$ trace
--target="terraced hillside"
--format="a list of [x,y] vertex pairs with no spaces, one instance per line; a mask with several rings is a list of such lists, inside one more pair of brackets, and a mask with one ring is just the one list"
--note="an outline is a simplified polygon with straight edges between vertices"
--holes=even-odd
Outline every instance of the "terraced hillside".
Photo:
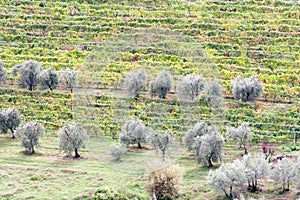
[[[281,99],[298,96],[300,91],[299,82],[299,56],[300,52],[299,41],[300,34],[299,5],[295,3],[288,3],[284,1],[221,1],[217,0],[211,1],[126,1],[122,2],[116,1],[75,1],[71,3],[63,2],[28,1],[24,0],[18,1],[6,1],[2,0],[0,10],[0,42],[1,46],[0,55],[5,66],[9,68],[16,64],[29,59],[39,60],[46,68],[52,66],[58,69],[66,66],[87,71],[82,65],[85,56],[89,54],[99,43],[117,37],[127,31],[146,27],[167,28],[191,36],[200,43],[215,63],[225,86],[226,92],[230,94],[230,80],[238,75],[244,75],[257,74],[264,83],[265,90],[264,97],[270,99]],[[160,59],[155,65],[164,64]],[[165,63],[174,62],[166,58]],[[128,62],[123,62],[123,66],[129,66]],[[88,79],[88,76],[83,76],[83,79]]]
[[[255,74],[263,81],[265,89],[263,99],[267,100],[289,102],[297,102],[299,98],[300,87],[299,76],[300,51],[299,42],[300,34],[299,5],[282,1],[245,1],[241,2],[229,1],[135,1],[121,2],[117,1],[101,2],[85,1],[68,3],[64,2],[24,1],[0,1],[1,5],[0,10],[0,56],[6,68],[10,69],[16,64],[31,59],[41,62],[44,67],[54,67],[58,69],[68,67],[80,70],[81,88],[111,88],[118,87],[120,79],[127,71],[134,68],[143,67],[149,70],[156,69],[169,69],[181,74],[195,72],[204,65],[202,60],[193,60],[200,48],[205,55],[216,74],[215,77],[223,82],[225,92],[230,98],[231,90],[230,80],[239,75],[246,76]],[[227,125],[244,121],[250,122],[258,135],[280,135],[299,131],[299,104],[262,104],[257,107],[250,104],[241,107],[229,101],[226,107],[228,108],[221,122]],[[129,114],[136,116],[154,124],[158,121],[174,131],[186,130],[193,120],[208,120],[212,117],[211,110],[207,107],[202,105],[194,112],[180,110],[180,106],[164,102],[166,116],[162,122],[159,118],[159,113],[152,112],[146,113],[148,103],[142,103]],[[112,118],[118,112],[107,98],[95,99],[96,108],[90,107],[85,108],[79,107],[76,118],[85,121],[96,129],[100,127],[102,131],[116,134],[120,128]],[[159,38],[163,45],[156,41],[158,45],[153,47],[135,45],[134,41],[138,35],[152,29],[163,30],[162,33],[153,32],[148,34],[149,38],[147,44],[151,46],[155,38]],[[23,114],[29,118],[40,116],[24,110]],[[186,122],[185,112],[194,117],[192,121]],[[15,84],[15,78],[11,77],[11,84]],[[48,115],[48,119],[40,119],[51,124]],[[93,62],[94,56],[102,58]],[[11,102],[4,96],[3,102]],[[40,105],[33,102],[33,108]],[[151,106],[158,106],[152,101]],[[91,96],[92,102],[95,98]]]
[[59,128],[66,122],[73,119],[72,105],[71,94],[55,93],[35,91],[33,92],[28,91],[11,89],[6,89],[0,88],[0,100],[1,104],[0,109],[14,108],[19,110],[22,114],[22,121],[28,121],[35,120],[41,122],[47,129],[50,132]]
[[[226,128],[239,125],[243,122],[248,122],[254,134],[252,139],[254,143],[248,147],[250,154],[264,151],[266,158],[273,161],[270,172],[274,173],[275,162],[284,157],[291,157],[294,161],[299,152],[300,120],[300,9],[299,0],[117,0],[88,0],[54,1],[32,0],[0,0],[0,59],[8,73],[8,83],[0,86],[0,111],[9,108],[17,108],[22,115],[22,123],[33,120],[40,122],[45,126],[47,134],[40,138],[42,144],[34,155],[27,155],[27,151],[22,151],[19,141],[11,139],[9,135],[0,135],[0,199],[90,199],[99,188],[112,188],[131,199],[150,199],[146,188],[151,170],[148,165],[157,161],[158,157],[149,144],[143,144],[142,150],[130,145],[121,162],[114,162],[108,152],[112,145],[119,145],[118,135],[127,120],[131,117],[139,118],[148,126],[161,133],[169,130],[176,136],[175,148],[171,150],[170,161],[166,166],[175,163],[183,167],[184,173],[178,199],[224,199],[219,194],[215,194],[206,181],[210,169],[214,170],[237,159],[242,160],[242,149],[228,138],[224,139],[223,160],[214,162],[214,168],[203,167],[195,161],[198,155],[185,149],[182,144],[182,139],[187,130],[201,120],[210,125],[215,124],[225,138]],[[39,61],[44,68],[54,67],[58,70],[67,67],[78,70],[80,86],[71,93],[59,87],[52,92],[39,90],[29,91],[17,88],[17,77],[12,74],[12,67],[30,59]],[[130,70],[144,68],[148,72],[147,88],[151,79],[162,69],[168,69],[174,78],[172,89],[165,100],[150,96],[148,90],[143,90],[138,98],[129,96],[122,87],[123,75]],[[176,92],[177,83],[185,74],[198,73],[207,80],[217,79],[222,84],[225,99],[219,108],[208,107],[204,95],[193,101],[178,100]],[[57,130],[67,123],[82,122],[90,135],[86,150],[80,149],[81,159],[75,159],[66,156],[58,147]],[[295,183],[291,183],[291,191],[286,191],[269,175],[259,182],[258,190],[253,194],[246,182],[233,190],[246,194],[245,198],[288,199],[297,199],[300,193]],[[262,80],[264,88],[263,96],[254,102],[233,101],[231,80],[239,75],[244,77],[255,75]]]

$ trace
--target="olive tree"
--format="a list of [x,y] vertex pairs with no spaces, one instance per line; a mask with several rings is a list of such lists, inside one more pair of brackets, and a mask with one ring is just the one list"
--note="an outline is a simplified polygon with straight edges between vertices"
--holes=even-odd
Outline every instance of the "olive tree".
[[237,187],[243,186],[246,181],[246,179],[244,171],[244,165],[238,160],[233,161],[235,162],[230,163],[222,164],[219,168],[214,171],[210,169],[208,176],[206,177],[207,183],[215,192],[219,193],[223,192],[226,196],[228,198],[233,199],[235,198],[234,193],[234,188],[239,188]]
[[6,83],[7,79],[7,75],[6,71],[3,67],[2,61],[0,59],[0,85],[2,85]]
[[120,161],[121,159],[121,157],[124,153],[125,155],[126,149],[127,148],[123,145],[119,146],[119,147],[114,145],[110,148],[110,152],[111,156],[116,160],[114,161]]
[[254,192],[257,190],[258,180],[264,178],[268,173],[270,168],[267,160],[265,160],[264,156],[260,155],[251,156],[251,154],[247,154],[249,155],[244,155],[243,158],[244,170],[245,174],[248,184],[248,189],[253,192]]
[[203,78],[196,74],[188,74],[180,80],[177,84],[177,93],[180,99],[188,100],[192,100],[192,101],[196,98],[202,93],[204,92],[205,86],[205,81]]
[[86,148],[87,143],[88,139],[88,134],[86,129],[80,124],[69,124],[71,125],[66,125],[59,129],[58,133],[59,141],[59,146],[60,150],[62,150],[70,156],[71,156],[71,152],[74,150],[75,154],[74,158],[79,158],[80,156],[78,152],[79,148]]
[[39,136],[45,133],[45,129],[42,124],[39,123],[34,121],[32,121],[18,127],[15,131],[14,134],[16,138],[21,138],[22,146],[24,146],[26,150],[29,150],[31,154],[34,154],[35,152],[34,147],[39,145]]
[[160,72],[159,73],[156,78],[153,78],[150,82],[150,93],[151,97],[158,95],[159,98],[165,99],[167,95],[170,91],[172,87],[172,82],[173,80],[171,75],[170,72],[164,70]]
[[298,164],[294,162],[291,159],[285,158],[283,159],[277,163],[275,163],[273,168],[271,171],[271,176],[275,181],[277,183],[281,185],[282,192],[290,191],[289,190],[289,186],[297,180],[297,176],[299,172],[299,168]]
[[250,124],[243,122],[239,127],[235,128],[231,127],[227,129],[227,136],[228,138],[232,138],[238,142],[240,146],[240,148],[244,148],[244,153],[247,154],[248,152],[247,148],[247,144],[251,145],[252,138],[253,134],[249,125]]
[[217,162],[222,159],[222,149],[224,144],[224,140],[222,136],[217,130],[215,127],[209,127],[208,130],[208,134],[205,134],[200,137],[197,138],[192,147],[196,152],[196,154],[197,162],[205,166],[212,167],[213,167],[213,163],[211,162]]
[[143,123],[141,120],[137,119],[133,119],[128,121],[125,123],[125,128],[123,132],[121,133],[120,133],[119,137],[121,144],[129,145],[130,144],[137,144],[138,146],[138,148],[142,148],[141,143],[145,142],[146,141],[147,133],[149,130]]
[[72,70],[69,68],[63,68],[59,73],[59,82],[62,84],[65,89],[69,89],[72,94],[74,89],[75,88],[78,86],[78,76],[77,71],[73,70]]
[[248,78],[244,78],[240,76],[238,76],[238,77],[231,81],[233,86],[232,90],[233,92],[233,96],[235,100],[241,100],[244,102],[249,101],[253,101],[261,96],[264,88],[263,87],[262,83],[259,79],[254,76],[252,76]]
[[166,157],[167,153],[168,154],[171,147],[174,146],[174,139],[170,132],[169,131],[165,131],[167,132],[163,134],[160,133],[152,132],[147,139],[156,152],[157,154],[159,151],[161,152],[163,161],[165,161]]
[[9,129],[10,130],[12,134],[12,138],[15,138],[14,133],[15,130],[19,125],[21,121],[21,116],[18,110],[12,108],[8,108],[10,109],[4,110],[0,113],[0,128],[3,133],[7,133]]
[[57,87],[58,83],[58,75],[55,69],[53,68],[47,68],[49,69],[42,70],[38,76],[38,81],[40,85],[40,89],[44,90],[49,89],[52,91]]
[[140,92],[142,90],[146,88],[147,74],[145,70],[141,69],[137,70],[134,70],[127,72],[124,78],[124,87],[126,91],[130,94],[136,96],[134,97],[139,98]]
[[192,147],[197,138],[198,138],[204,135],[209,133],[209,127],[206,123],[202,121],[197,123],[191,128],[187,131],[183,139],[183,142],[185,146],[188,150],[192,150]]
[[224,97],[223,98],[222,88],[218,81],[216,80],[211,80],[213,81],[208,81],[205,86],[205,91],[206,97],[205,95],[205,100],[208,106],[215,108],[219,108],[222,104]]
[[14,66],[13,70],[13,74],[16,75],[18,72],[19,76],[18,84],[20,88],[27,88],[31,91],[37,86],[38,80],[38,74],[39,74],[41,70],[41,65],[36,61],[30,60],[18,65]]

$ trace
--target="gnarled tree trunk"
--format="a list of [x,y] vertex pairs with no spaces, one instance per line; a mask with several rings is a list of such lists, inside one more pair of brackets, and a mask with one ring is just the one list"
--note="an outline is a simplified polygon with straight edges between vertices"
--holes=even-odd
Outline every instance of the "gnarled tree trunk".
[[80,156],[78,153],[78,149],[76,147],[75,149],[75,154],[74,158],[79,158]]

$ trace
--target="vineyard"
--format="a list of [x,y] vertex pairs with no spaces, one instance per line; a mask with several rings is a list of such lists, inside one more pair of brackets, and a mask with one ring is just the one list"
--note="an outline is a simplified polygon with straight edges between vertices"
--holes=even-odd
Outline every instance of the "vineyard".
[[[117,185],[119,176],[127,180],[116,188],[130,198],[144,199],[148,197],[143,187],[145,181],[145,160],[151,160],[153,155],[144,149],[140,155],[131,148],[122,163],[112,163],[107,156],[99,156],[107,153],[109,143],[116,143],[127,119],[134,118],[142,120],[145,125],[160,133],[170,131],[175,137],[180,146],[173,157],[177,163],[187,165],[187,171],[183,179],[184,185],[179,198],[190,199],[201,199],[197,193],[203,193],[205,199],[214,199],[206,183],[197,188],[193,185],[204,183],[208,168],[199,169],[192,156],[182,152],[182,139],[187,131],[200,120],[210,125],[216,125],[222,135],[226,135],[227,127],[236,127],[245,121],[250,124],[253,134],[253,147],[250,152],[260,151],[260,143],[266,142],[276,146],[278,152],[299,150],[298,144],[288,145],[300,135],[300,20],[299,4],[295,1],[273,0],[258,1],[254,0],[236,1],[229,0],[181,1],[166,0],[100,1],[85,0],[71,1],[31,1],[27,0],[13,1],[0,0],[0,58],[8,75],[7,84],[0,87],[0,109],[14,108],[20,110],[22,122],[39,121],[46,129],[45,146],[40,149],[41,155],[29,158],[32,162],[36,162],[39,175],[33,175],[25,157],[18,157],[20,153],[14,156],[26,167],[18,166],[16,170],[40,181],[50,179],[57,181],[54,176],[71,183],[62,186],[67,189],[55,195],[55,199],[86,198],[85,193],[89,196],[102,184],[102,178],[95,180],[93,176],[103,176],[104,182],[110,187]],[[45,68],[54,67],[57,71],[67,67],[78,71],[79,85],[72,93],[60,87],[53,91],[41,90],[28,91],[17,88],[19,76],[13,76],[13,67],[28,60],[38,61]],[[60,153],[47,153],[48,149],[55,150],[57,131],[66,124],[77,121],[84,125],[90,136],[89,148],[83,153],[83,161],[58,160]],[[194,101],[179,100],[177,93],[177,86],[183,75],[198,73],[206,80],[217,80],[221,83],[224,100],[221,107],[213,108],[205,102],[204,96]],[[258,76],[264,87],[262,96],[254,102],[234,101],[231,81],[238,76],[247,77],[253,75]],[[142,68],[148,73],[147,86],[141,93],[139,98],[128,95],[123,89],[124,77],[128,71]],[[149,95],[150,80],[162,70],[168,70],[173,75],[174,83],[171,91],[165,100]],[[27,189],[17,190],[11,194],[1,190],[12,191],[13,181],[2,187],[2,179],[10,181],[1,167],[8,167],[9,173],[15,174],[13,165],[18,163],[10,160],[9,154],[2,158],[4,165],[0,165],[0,198],[31,198]],[[225,145],[225,162],[232,160],[239,156],[238,149],[230,142]],[[54,185],[46,192],[40,188],[33,188],[34,191],[43,191],[43,199],[51,198],[50,193],[57,189]],[[67,174],[77,174],[79,184],[73,188],[70,184],[78,184],[63,176]],[[7,151],[0,152],[6,155],[9,150],[16,153],[17,145],[14,141]],[[5,147],[10,144],[6,137],[0,137],[0,146]],[[133,162],[132,156],[138,161],[134,170],[126,161]],[[58,174],[51,176],[52,164],[58,169]],[[273,198],[274,188],[268,190],[267,198]],[[99,173],[97,168],[99,159],[104,172]],[[283,198],[293,198],[298,195],[292,194]],[[116,173],[111,180],[107,181],[112,173]],[[76,164],[80,166],[78,170],[74,169]],[[46,160],[46,156],[51,156],[50,161]],[[19,179],[26,181],[25,175]],[[136,185],[131,179],[137,179]]]

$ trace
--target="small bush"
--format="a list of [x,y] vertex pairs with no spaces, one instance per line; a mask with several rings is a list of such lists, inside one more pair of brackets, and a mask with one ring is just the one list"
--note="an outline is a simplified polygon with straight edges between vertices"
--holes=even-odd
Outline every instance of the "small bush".
[[154,170],[149,173],[149,184],[147,185],[147,189],[150,195],[153,199],[157,199],[162,200],[173,199],[177,194],[178,196],[179,185],[180,185],[183,174],[183,172],[182,168],[177,165],[172,165],[164,166],[160,165],[162,166],[157,166]]
[[126,150],[126,148],[122,145],[119,147],[115,146],[114,144],[110,149],[110,153],[112,157],[113,157],[115,161],[119,161],[121,160],[121,156],[125,154]]
[[129,200],[125,195],[115,191],[113,189],[109,188],[101,188],[97,190],[94,195],[91,199],[92,200]]

